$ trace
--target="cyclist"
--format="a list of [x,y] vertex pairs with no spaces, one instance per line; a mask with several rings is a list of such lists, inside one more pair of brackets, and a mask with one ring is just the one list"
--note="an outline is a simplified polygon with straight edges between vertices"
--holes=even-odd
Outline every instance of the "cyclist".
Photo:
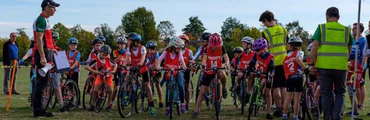
[[[131,63],[133,66],[134,67],[140,67],[140,73],[142,76],[144,83],[145,88],[148,98],[149,103],[149,107],[150,115],[154,116],[156,115],[156,111],[154,107],[154,104],[152,95],[152,91],[149,80],[149,76],[148,67],[147,67],[145,62],[146,60],[146,54],[147,52],[145,47],[140,44],[140,43],[142,39],[140,34],[133,32],[133,33],[129,33],[126,37],[129,41],[129,46],[125,62],[124,61],[124,65],[125,67],[130,59],[131,59]],[[124,84],[128,81],[129,74],[129,70],[127,74],[126,73],[126,78]]]
[[[240,57],[239,69],[244,69],[248,68],[249,64],[253,57],[255,53],[252,51],[252,47],[254,40],[254,39],[248,36],[246,36],[240,41],[242,42],[242,46],[244,51],[242,53]],[[241,71],[239,71],[237,78],[237,92],[241,91],[240,90],[240,86],[239,85],[240,81],[242,78],[244,79],[248,79],[248,84],[249,82],[247,89],[247,93],[245,97],[246,103],[248,103],[249,102],[250,92],[252,88],[253,84],[251,83],[253,83],[252,79],[244,78],[243,77],[244,75],[245,74]]]
[[[248,71],[253,71],[253,69],[257,68],[258,71],[261,72],[262,76],[261,77],[262,81],[261,82],[263,86],[263,94],[267,95],[266,96],[267,110],[266,119],[273,119],[271,112],[272,97],[271,95],[272,81],[265,77],[266,76],[273,76],[274,74],[274,64],[273,55],[268,52],[267,49],[268,44],[266,39],[262,38],[255,40],[253,44],[253,49],[255,52],[255,54],[250,62],[248,67]],[[259,64],[256,66],[257,62]]]
[[[118,47],[118,49],[114,50],[113,53],[114,62],[118,65],[116,66],[122,66],[124,61],[126,57],[126,49],[127,39],[124,37],[118,37],[115,42],[117,43]],[[124,72],[125,74],[125,70],[119,71],[118,68],[115,72],[113,80],[115,84],[114,90],[113,91],[112,100],[111,104],[112,103],[111,107],[113,107],[115,98],[118,91],[123,81],[119,81],[119,77],[123,77],[124,76],[120,76],[120,72]]]
[[[236,69],[238,68],[240,61],[240,56],[244,50],[243,49],[243,48],[238,46],[233,49],[234,57],[231,61],[230,65],[231,69],[231,71],[233,71]],[[230,91],[233,91],[235,86],[235,79],[232,79],[232,88],[231,86]],[[232,75],[230,76],[237,76],[237,73],[234,73],[232,72]]]
[[[220,35],[216,33],[213,33],[209,38],[209,46],[208,46],[205,48],[203,57],[202,61],[202,65],[206,67],[206,69],[210,69],[214,67],[222,68],[222,58],[223,57],[226,63],[230,63],[229,62],[229,59],[227,53],[225,49],[222,45],[222,39]],[[217,71],[217,73],[214,71],[213,71],[209,70],[211,71],[206,71],[201,84],[201,91],[198,97],[195,109],[193,115],[194,119],[195,118],[198,116],[201,103],[203,100],[205,96],[205,91],[206,93],[207,89],[211,83],[211,82],[215,76],[216,75],[218,75],[220,79],[224,72],[222,71]],[[227,68],[228,67],[230,66],[227,64]]]
[[[186,66],[189,67],[189,63],[195,63],[195,61],[193,59],[193,54],[192,49],[191,51],[188,47],[190,40],[188,36],[184,34],[179,36],[182,40],[184,40],[185,45],[184,46],[181,50]],[[190,93],[190,89],[189,88],[191,75],[190,74],[190,70],[185,70],[184,74],[185,84],[185,94],[186,92],[185,96],[186,106],[185,105],[187,111],[188,110],[189,110]]]
[[[149,61],[148,65],[150,68],[154,68],[155,67],[155,63],[159,58],[159,53],[156,48],[157,48],[157,43],[154,41],[149,41],[146,45],[147,50],[148,48],[148,53],[146,57]],[[160,81],[161,73],[159,72],[154,73],[156,74],[152,74],[150,75],[154,75],[153,80],[154,83],[157,90],[158,97],[159,99],[159,109],[163,108],[162,93],[162,89],[159,83],[160,82],[159,79]],[[154,87],[153,85],[152,87]]]
[[[174,68],[176,69],[182,67],[182,69],[186,69],[187,68],[182,54],[181,53],[181,49],[185,46],[183,41],[181,38],[175,37],[171,37],[170,40],[169,44],[165,51],[164,50],[156,63],[156,68],[158,69],[160,68],[160,64],[164,59],[164,68],[166,69],[170,69]],[[184,80],[184,73],[180,71],[178,72],[175,71],[174,74],[178,76],[176,78],[177,82],[179,91],[179,97],[181,102],[180,106],[181,110],[181,114],[185,114],[186,112],[184,98],[185,100]],[[170,104],[169,101],[166,101],[166,109],[165,114],[167,117],[170,113],[170,107],[169,109]],[[165,74],[164,72],[164,80],[165,78],[168,82],[170,79],[171,74],[170,72],[166,72]]]
[[305,67],[303,62],[302,62],[304,54],[304,53],[301,49],[302,44],[302,40],[299,38],[295,37],[291,37],[288,42],[288,53],[283,62],[283,66],[285,74],[285,76],[287,80],[287,93],[285,97],[283,108],[283,120],[287,120],[288,118],[287,114],[289,110],[289,108],[288,107],[293,97],[293,101],[297,101],[298,102],[294,102],[293,108],[294,112],[293,116],[293,120],[298,120],[298,114],[300,105],[300,101],[299,103],[303,89],[303,74]]
[[[103,81],[107,84],[108,88],[108,104],[107,111],[110,111],[112,103],[113,83],[113,75],[117,68],[117,64],[115,64],[113,60],[112,60],[108,57],[112,51],[110,47],[107,45],[103,45],[100,49],[100,53],[98,58],[94,60],[86,66],[87,70],[88,70],[93,73],[97,74],[96,78],[95,78],[93,94],[92,95],[92,104],[88,110],[88,111],[92,111],[94,110],[94,106],[97,98],[97,94],[101,88]],[[106,77],[104,80],[102,79],[105,77]],[[94,68],[96,69],[91,69]]]
[[193,55],[193,60],[195,60],[195,62],[198,58],[202,59],[203,57],[204,50],[208,45],[208,40],[211,34],[212,33],[206,32],[204,32],[200,37],[202,43],[201,45],[198,49],[194,56]]
[[93,49],[90,53],[86,62],[87,62],[87,64],[91,62],[92,60],[97,59],[99,55],[98,55],[100,50],[100,46],[101,47],[103,43],[102,40],[98,39],[94,39],[91,43],[93,47]]

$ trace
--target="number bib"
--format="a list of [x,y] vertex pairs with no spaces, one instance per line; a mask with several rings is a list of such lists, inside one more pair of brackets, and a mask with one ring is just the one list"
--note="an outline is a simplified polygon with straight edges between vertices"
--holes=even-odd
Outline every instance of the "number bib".
[[[222,49],[223,48],[219,47],[214,51],[212,51],[210,46],[207,46],[206,50],[207,54],[207,62],[206,69],[211,69],[215,67],[217,68],[221,68],[222,66]],[[205,72],[208,74],[215,74],[215,71],[211,70]]]
[[284,60],[283,65],[284,70],[286,79],[290,78],[289,77],[289,76],[293,76],[293,75],[297,74],[298,68],[298,63],[296,62],[296,58],[298,51],[297,49],[296,51],[288,53]]

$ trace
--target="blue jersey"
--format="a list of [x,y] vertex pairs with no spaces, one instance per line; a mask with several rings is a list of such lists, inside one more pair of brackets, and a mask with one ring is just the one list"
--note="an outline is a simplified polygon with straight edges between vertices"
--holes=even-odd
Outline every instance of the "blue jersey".
[[[358,53],[357,51],[358,57],[358,63],[361,64],[362,64],[363,54],[362,54],[364,50],[366,42],[366,38],[363,37],[359,39],[358,42],[359,42],[358,49]],[[353,40],[352,43],[351,51],[350,53],[349,60],[353,60],[355,59],[356,47],[356,40]]]

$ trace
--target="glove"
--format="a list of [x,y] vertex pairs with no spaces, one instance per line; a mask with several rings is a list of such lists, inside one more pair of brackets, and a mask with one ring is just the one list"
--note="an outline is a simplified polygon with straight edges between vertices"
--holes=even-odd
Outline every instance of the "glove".
[[23,59],[19,59],[18,64],[19,65],[23,65],[24,61]]
[[120,52],[121,55],[125,53],[127,51],[125,49],[121,49]]

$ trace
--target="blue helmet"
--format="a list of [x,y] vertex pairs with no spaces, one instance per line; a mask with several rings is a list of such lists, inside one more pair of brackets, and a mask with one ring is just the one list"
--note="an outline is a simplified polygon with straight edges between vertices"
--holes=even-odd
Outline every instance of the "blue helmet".
[[148,43],[147,41],[146,48],[152,48],[157,47],[157,43],[153,41],[149,41]]
[[68,40],[68,44],[79,44],[78,40],[79,39],[72,37]]
[[103,43],[101,39],[96,38],[90,43],[93,45],[97,44],[98,43],[102,44]]
[[104,41],[105,43],[106,39],[104,36],[97,36],[96,38],[100,39],[103,43]]
[[131,32],[133,33],[129,33],[126,37],[127,39],[135,41],[141,42],[142,38],[141,35],[135,32]]

